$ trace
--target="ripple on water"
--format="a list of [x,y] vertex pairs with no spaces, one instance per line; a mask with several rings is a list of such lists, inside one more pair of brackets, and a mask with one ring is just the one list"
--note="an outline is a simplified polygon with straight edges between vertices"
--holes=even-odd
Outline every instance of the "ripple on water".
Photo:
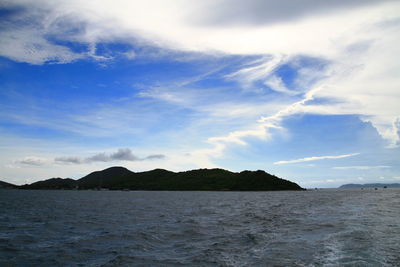
[[93,266],[119,266],[123,265],[162,266],[269,266],[395,266],[399,262],[400,240],[400,190],[389,190],[378,192],[365,190],[323,190],[303,192],[119,192],[2,190],[0,196],[0,265]]

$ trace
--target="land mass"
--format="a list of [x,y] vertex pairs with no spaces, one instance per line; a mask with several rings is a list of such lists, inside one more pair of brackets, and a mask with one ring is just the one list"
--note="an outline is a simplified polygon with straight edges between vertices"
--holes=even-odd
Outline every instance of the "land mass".
[[93,172],[81,178],[76,180],[69,178],[54,178],[14,187],[24,189],[98,189],[121,190],[184,190],[203,191],[260,191],[283,190],[305,190],[295,183],[275,176],[267,173],[261,170],[255,171],[244,171],[237,173],[221,169],[202,169],[179,172],[174,172],[162,169],[158,169],[142,172],[133,172],[123,167],[112,167],[104,170]]
[[391,188],[396,187],[400,187],[400,183],[371,183],[367,184],[346,184],[339,187],[340,188],[371,188],[384,187]]
[[0,181],[0,189],[11,189],[19,187],[13,184],[2,181]]

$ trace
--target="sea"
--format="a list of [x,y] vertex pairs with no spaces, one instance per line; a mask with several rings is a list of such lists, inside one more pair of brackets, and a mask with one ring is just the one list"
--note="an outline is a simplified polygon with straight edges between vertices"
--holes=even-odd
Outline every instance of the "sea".
[[53,190],[0,190],[0,266],[400,266],[400,189],[369,188],[365,189],[329,189],[297,191],[250,192],[149,191],[75,191]]

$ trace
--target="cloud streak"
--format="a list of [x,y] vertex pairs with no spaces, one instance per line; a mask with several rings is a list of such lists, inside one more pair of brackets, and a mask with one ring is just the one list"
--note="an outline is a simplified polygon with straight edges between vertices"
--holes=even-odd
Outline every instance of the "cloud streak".
[[[358,31],[360,25],[374,21],[384,13],[390,18],[395,14],[387,11],[397,9],[396,1],[361,1],[357,0],[322,3],[318,1],[299,1],[296,5],[291,2],[261,1],[256,0],[249,3],[233,4],[229,1],[203,1],[199,2],[171,1],[166,5],[164,1],[156,0],[143,1],[107,0],[96,3],[90,1],[66,0],[58,1],[56,6],[53,1],[45,0],[32,1],[16,0],[2,2],[5,8],[22,8],[17,15],[7,19],[20,24],[18,28],[32,33],[14,38],[7,38],[7,42],[14,45],[10,47],[22,47],[22,49],[7,55],[17,57],[22,53],[26,57],[20,57],[21,62],[31,56],[39,62],[45,62],[46,57],[54,57],[54,55],[37,58],[36,54],[55,50],[57,45],[52,39],[76,42],[88,45],[87,51],[78,55],[96,58],[95,43],[102,42],[124,41],[136,45],[155,46],[177,50],[203,52],[217,51],[230,54],[297,54],[330,55],[337,53],[337,50],[351,43],[360,36]],[[244,27],[240,25],[218,25],[207,14],[214,14],[218,18],[228,18],[232,20],[247,18],[246,21],[253,21],[255,27]],[[283,22],[267,26],[260,18],[266,19],[275,18],[285,18]],[[29,53],[28,47],[34,44],[49,44],[45,46],[35,45],[35,53]],[[32,24],[21,23],[22,20],[15,17],[35,20]],[[231,16],[232,9],[239,11],[239,15]],[[299,17],[300,19],[294,22],[288,18]],[[217,7],[210,13],[210,5]],[[61,56],[65,51],[60,50],[57,54]],[[200,26],[196,21],[206,22]],[[70,54],[75,52],[69,50]],[[341,7],[336,9],[331,7]]]
[[59,164],[88,164],[98,162],[106,162],[129,161],[133,162],[136,161],[142,161],[161,160],[166,158],[166,156],[162,154],[157,154],[149,155],[144,157],[140,157],[133,154],[129,148],[119,148],[116,152],[110,153],[99,153],[89,157],[66,156],[56,157],[52,161],[44,158],[30,156],[18,160],[14,160],[13,163],[19,165],[42,166],[47,165],[52,163]]
[[316,156],[303,158],[299,159],[283,161],[279,161],[272,163],[275,165],[289,164],[305,162],[321,160],[330,159],[339,159],[346,158],[354,156],[359,155],[359,153],[353,153],[351,154],[336,155],[324,156]]
[[[317,114],[357,114],[362,120],[371,122],[382,137],[388,141],[390,147],[396,147],[400,140],[398,130],[399,112],[398,105],[400,98],[398,93],[399,81],[399,63],[394,60],[392,55],[399,53],[400,41],[398,35],[399,19],[398,12],[400,5],[397,1],[319,1],[306,0],[293,3],[286,0],[281,2],[253,0],[245,4],[239,3],[233,4],[229,1],[205,1],[200,3],[172,1],[166,6],[163,1],[153,0],[147,2],[106,0],[95,4],[89,1],[58,1],[57,5],[48,0],[32,1],[17,0],[3,2],[4,8],[21,8],[18,14],[5,19],[0,47],[0,54],[17,61],[38,64],[49,62],[66,63],[82,58],[105,60],[110,57],[96,54],[96,44],[119,41],[138,46],[149,46],[180,51],[199,52],[210,54],[216,51],[228,54],[262,55],[258,62],[226,76],[227,79],[235,80],[245,88],[262,89],[255,83],[260,82],[273,91],[292,96],[300,93],[289,89],[275,73],[276,69],[296,55],[314,56],[331,62],[333,66],[322,74],[329,77],[314,97],[340,100],[337,105],[299,105],[297,112]],[[79,53],[73,52],[69,47],[61,45],[59,41],[75,42],[87,47],[87,51]],[[297,84],[305,83],[302,90],[310,91],[316,88],[308,83],[310,72],[304,71]],[[164,98],[174,101],[180,98],[166,93]],[[24,19],[30,19],[33,23],[23,23]],[[249,135],[254,135],[254,130],[248,129]],[[257,130],[257,136],[265,136]],[[11,23],[19,27],[8,27]],[[209,12],[211,6],[215,7]]]
[[76,164],[80,164],[84,162],[81,158],[77,157],[56,157],[55,159],[54,157],[54,162],[59,163],[65,163]]
[[297,21],[308,16],[313,16],[318,13],[327,14],[343,10],[347,10],[372,4],[379,2],[375,0],[349,0],[323,1],[303,0],[299,1],[283,0],[279,1],[269,0],[249,0],[244,2],[240,0],[221,0],[213,2],[212,6],[198,22],[207,25],[219,25],[217,26],[227,25],[232,26],[245,25],[249,26],[256,25],[272,24],[290,21],[290,22]]
[[333,167],[333,169],[340,170],[350,170],[348,169],[362,170],[379,169],[384,169],[391,168],[391,166],[381,165],[383,166],[345,166]]
[[[69,63],[81,59],[110,60],[114,55],[102,54],[101,49],[96,49],[98,44],[117,43],[129,44],[132,49],[126,56],[132,60],[140,57],[140,48],[149,47],[166,51],[199,52],[206,56],[233,55],[240,56],[249,55],[257,59],[218,78],[238,84],[240,90],[261,95],[267,93],[281,98],[265,97],[265,103],[243,100],[243,107],[239,106],[230,109],[222,102],[206,106],[204,100],[197,104],[193,99],[182,101],[187,86],[182,86],[182,90],[152,89],[138,94],[142,98],[154,98],[179,106],[192,108],[194,101],[203,121],[212,121],[202,124],[208,136],[200,136],[212,147],[204,149],[193,146],[188,149],[194,161],[212,165],[211,159],[216,156],[222,156],[225,149],[231,145],[247,146],[249,137],[268,141],[278,132],[284,132],[283,121],[294,114],[354,115],[374,126],[381,137],[387,141],[390,148],[400,145],[399,89],[400,63],[393,58],[400,53],[399,14],[400,3],[396,1],[351,0],[325,1],[274,1],[250,0],[245,3],[240,1],[173,1],[151,0],[145,1],[105,0],[100,2],[72,0],[49,1],[4,0],[1,7],[22,9],[18,13],[4,18],[1,23],[0,55],[18,62],[26,62],[30,64]],[[81,135],[91,133],[112,137],[115,132],[125,132],[130,134],[137,129],[148,129],[149,112],[154,109],[130,109],[111,105],[74,118],[69,124],[60,125],[59,119],[47,120],[40,118],[32,119],[22,115],[22,123],[44,125],[69,131],[74,131]],[[81,164],[95,162],[128,161],[132,162],[164,158],[163,154],[140,157],[125,149],[111,153],[101,153],[87,157],[58,157],[53,160],[59,164]],[[292,84],[288,84],[278,72],[280,67],[294,63],[299,55],[327,62],[327,68],[310,68],[308,64],[295,66],[298,74]],[[338,156],[304,158],[290,161],[277,161],[281,164],[327,159]],[[226,124],[226,114],[240,123],[222,129],[216,118]],[[21,159],[20,164],[39,166],[44,163],[36,159]],[[136,123],[135,116],[124,116],[128,113],[139,114],[146,113],[145,122]],[[199,89],[200,95],[219,100],[226,97],[210,97],[207,91]],[[274,109],[268,110],[267,106],[279,106],[279,110]],[[258,110],[257,117],[262,119],[253,118],[254,110]],[[180,117],[168,113],[168,117]],[[220,131],[210,132],[219,127]],[[138,107],[137,102],[130,107]]]
[[99,153],[89,157],[84,158],[78,157],[56,157],[54,160],[55,163],[62,164],[80,164],[98,162],[103,162],[126,161],[136,161],[155,160],[164,159],[166,155],[158,154],[151,155],[144,157],[139,157],[133,154],[129,148],[119,148],[116,152],[108,154],[106,153]]
[[22,159],[16,160],[12,163],[17,164],[18,164],[34,166],[42,166],[46,164],[47,164],[47,160],[43,158],[31,156],[30,156]]

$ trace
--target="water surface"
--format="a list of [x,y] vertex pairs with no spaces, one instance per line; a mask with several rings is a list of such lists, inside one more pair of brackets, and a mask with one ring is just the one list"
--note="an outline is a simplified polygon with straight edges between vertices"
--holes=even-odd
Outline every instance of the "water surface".
[[317,266],[399,266],[400,258],[400,189],[342,189],[336,190],[261,192],[200,192],[88,191],[0,190],[0,266],[139,266]]

